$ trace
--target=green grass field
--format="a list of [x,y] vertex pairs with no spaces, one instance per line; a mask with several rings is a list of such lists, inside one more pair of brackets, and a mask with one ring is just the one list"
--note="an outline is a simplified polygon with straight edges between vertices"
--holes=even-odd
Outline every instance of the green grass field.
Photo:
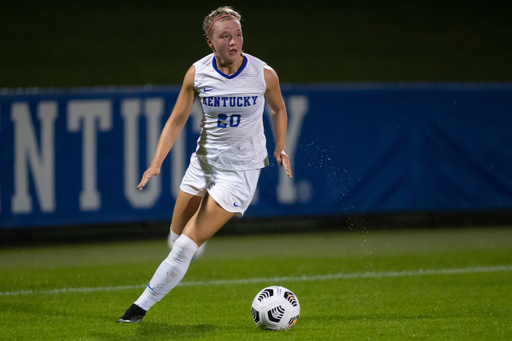
[[[0,250],[0,340],[9,340],[279,340],[512,340],[512,228],[487,228],[483,229],[453,229],[341,232],[289,235],[264,235],[233,237],[215,237],[208,244],[204,257],[193,261],[183,282],[153,308],[139,325],[115,324],[116,320],[140,294],[156,268],[168,253],[165,241],[126,242],[5,249]],[[301,304],[301,316],[296,326],[289,331],[273,332],[259,330],[251,320],[250,305],[257,292],[267,285],[282,285],[295,292]]]

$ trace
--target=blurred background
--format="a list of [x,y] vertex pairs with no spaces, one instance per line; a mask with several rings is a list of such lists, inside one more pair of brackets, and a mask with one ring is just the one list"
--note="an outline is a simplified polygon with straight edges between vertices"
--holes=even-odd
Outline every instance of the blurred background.
[[[258,196],[244,219],[233,219],[220,233],[288,232],[333,229],[376,229],[380,228],[496,225],[512,223],[512,195],[510,118],[512,113],[512,4],[508,1],[392,1],[323,2],[290,1],[213,3],[209,1],[180,2],[146,1],[60,1],[42,2],[29,0],[3,3],[0,13],[0,141],[2,145],[0,195],[0,233],[2,246],[20,242],[79,241],[100,238],[159,238],[167,234],[174,199],[175,183],[183,170],[168,164],[164,170],[172,175],[154,187],[153,198],[134,198],[126,188],[130,175],[138,180],[151,152],[149,114],[131,131],[123,108],[134,100],[142,118],[152,102],[157,108],[159,125],[167,119],[185,73],[192,63],[210,52],[205,43],[201,26],[204,16],[218,6],[229,4],[243,16],[244,51],[263,59],[278,72],[289,111],[296,178],[292,184],[281,178],[274,161],[261,179]],[[84,101],[94,101],[106,115],[96,117],[94,135],[76,133],[86,126]],[[192,118],[185,131],[182,152],[180,166],[194,149],[197,132]],[[127,174],[127,135],[136,140],[138,172]],[[40,116],[42,103],[56,103],[54,120]],[[92,174],[83,165],[92,165],[86,150],[95,150],[97,163]],[[89,193],[101,192],[101,199],[79,199],[90,184]],[[78,105],[75,111],[83,123],[71,123],[72,102]],[[265,117],[269,151],[273,150],[271,127]],[[86,141],[86,136],[97,136],[97,144]],[[53,136],[50,146],[45,132]],[[53,131],[44,122],[54,122]]]
[[27,0],[5,2],[0,13],[0,35],[2,51],[0,55],[0,87],[68,87],[114,85],[181,84],[184,73],[192,63],[209,52],[203,38],[202,23],[204,16],[219,5],[231,5],[243,15],[244,50],[259,57],[278,70],[282,83],[308,83],[382,81],[509,81],[512,76],[510,61],[512,49],[510,13],[512,5],[507,1],[415,1],[395,0],[385,1],[368,0],[349,2],[327,1],[297,1],[245,2],[214,3],[200,0],[192,2],[146,1],[56,1],[45,2]]

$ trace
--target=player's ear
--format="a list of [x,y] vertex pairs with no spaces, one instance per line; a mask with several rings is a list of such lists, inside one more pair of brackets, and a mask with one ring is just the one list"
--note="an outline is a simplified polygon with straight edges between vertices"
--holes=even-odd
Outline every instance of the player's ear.
[[215,51],[213,43],[210,37],[208,35],[206,38],[206,42],[211,49]]

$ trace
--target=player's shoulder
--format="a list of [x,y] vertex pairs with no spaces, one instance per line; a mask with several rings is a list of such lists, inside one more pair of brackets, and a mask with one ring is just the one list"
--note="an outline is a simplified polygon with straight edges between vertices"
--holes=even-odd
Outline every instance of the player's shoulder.
[[243,54],[247,59],[248,68],[247,66],[248,71],[247,75],[257,78],[261,84],[263,89],[267,89],[267,79],[266,81],[268,69],[273,70],[267,63],[260,59],[256,57],[246,53]]
[[263,67],[267,66],[267,63],[260,59],[250,54],[246,53],[244,53],[244,56],[247,58],[248,62],[249,63],[256,66],[257,67],[263,68]]
[[214,55],[215,54],[211,53],[209,54],[195,62],[193,65],[197,69],[201,69],[211,64]]

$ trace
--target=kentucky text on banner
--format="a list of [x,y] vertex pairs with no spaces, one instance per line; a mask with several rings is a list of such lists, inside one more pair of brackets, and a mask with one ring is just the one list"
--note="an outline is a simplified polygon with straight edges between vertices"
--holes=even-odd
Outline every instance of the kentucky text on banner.
[[[289,179],[272,158],[274,145],[268,107],[264,119],[271,165],[262,171],[256,195],[245,216],[252,217],[310,215],[340,215],[360,213],[423,211],[499,210],[512,208],[512,84],[431,83],[363,84],[329,85],[283,85],[283,92],[289,116],[287,151],[292,160],[293,179]],[[152,87],[95,88],[62,90],[48,89],[0,90],[0,228],[70,225],[100,223],[168,220],[184,173],[198,138],[202,114],[197,102],[181,135],[163,165],[161,174],[153,179],[142,192],[135,188],[153,156],[161,130],[171,112],[180,87]]]

